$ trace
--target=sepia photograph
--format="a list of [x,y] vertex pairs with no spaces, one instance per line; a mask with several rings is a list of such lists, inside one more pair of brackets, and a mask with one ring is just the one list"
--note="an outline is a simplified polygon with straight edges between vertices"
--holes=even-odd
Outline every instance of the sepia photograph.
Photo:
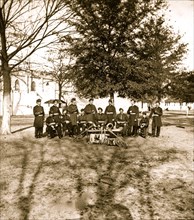
[[194,0],[0,0],[0,220],[194,220],[194,215],[194,12]]

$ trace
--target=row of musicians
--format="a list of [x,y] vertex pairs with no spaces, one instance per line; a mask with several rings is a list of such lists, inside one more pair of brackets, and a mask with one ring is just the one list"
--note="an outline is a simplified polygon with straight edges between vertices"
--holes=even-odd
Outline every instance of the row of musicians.
[[[81,114],[80,115],[76,103],[76,99],[72,98],[70,105],[65,108],[62,115],[57,105],[57,102],[51,107],[49,112],[50,114],[48,118],[46,119],[46,123],[49,128],[49,123],[63,124],[68,127],[69,132],[72,136],[78,134],[78,123],[80,129],[83,130],[81,124],[88,124],[92,123],[99,127],[101,120],[104,125],[111,123],[115,126],[117,123],[117,126],[124,125],[128,125],[128,134],[136,135],[137,133],[138,123],[139,111],[138,107],[134,104],[133,100],[127,112],[127,114],[123,113],[123,109],[121,108],[119,109],[120,113],[116,115],[116,110],[114,104],[113,106],[112,100],[109,100],[109,104],[106,108],[103,114],[102,108],[98,108],[98,113],[92,99],[89,100],[89,104],[87,104],[85,108],[81,110]],[[152,130],[152,136],[159,136],[161,124],[162,109],[157,104],[152,110],[149,116],[150,119],[153,115]],[[149,122],[149,119],[145,115],[141,120]],[[35,111],[36,106],[34,109],[35,121],[37,117]],[[37,107],[43,109],[40,111],[44,111],[43,107],[39,106]],[[36,125],[35,127],[35,137],[36,135]],[[42,113],[38,115],[39,117]],[[39,104],[40,106],[40,101]]]
[[[64,117],[69,118],[71,125],[73,131],[70,133],[75,134],[76,134],[76,128],[82,117],[84,121],[95,123],[101,120],[105,121],[105,124],[114,122],[116,118],[116,110],[114,105],[113,104],[112,100],[109,100],[109,103],[105,110],[104,115],[101,108],[98,109],[98,114],[96,108],[94,104],[93,103],[93,99],[90,99],[88,104],[85,106],[84,110],[80,111],[82,112],[80,115],[76,104],[76,99],[72,97],[71,103],[67,106],[66,106],[62,115],[59,108],[57,100],[53,102],[55,103],[51,106],[49,111],[50,115],[47,120],[47,124],[48,126],[50,120],[52,121],[54,118],[54,122],[60,124],[61,120],[65,120]],[[44,109],[41,105],[41,101],[39,98],[37,101],[37,105],[33,108],[33,113],[35,117],[34,123],[35,131],[35,137],[38,137],[37,138],[42,136],[44,119]],[[128,114],[131,115],[131,121],[132,123],[139,115],[139,111],[138,107],[134,105],[133,101],[131,107],[129,107]],[[121,118],[123,117],[122,121],[128,119],[126,115],[122,113]],[[132,119],[133,117],[134,119],[133,121]]]
[[62,115],[59,115],[52,112],[49,112],[49,116],[46,120],[46,124],[48,127],[55,124],[56,122],[57,126],[59,124],[63,125],[63,131],[68,130],[69,135],[74,135],[78,134],[83,131],[87,128],[92,127],[105,128],[108,124],[113,127],[124,127],[124,128],[128,125],[130,125],[132,130],[133,127],[136,128],[138,124],[138,120],[135,119],[137,118],[128,117],[128,115],[123,113],[123,109],[121,108],[119,109],[120,113],[116,115],[114,114],[104,114],[102,110],[102,108],[98,108],[98,112],[95,114],[85,114],[84,109],[81,109],[81,114],[69,113],[65,108]]
[[[103,111],[102,108],[98,108],[98,113],[96,107],[93,103],[93,99],[90,99],[89,102],[90,103],[86,105],[84,109],[81,110],[81,115],[85,117],[87,121],[95,122],[97,116],[98,117],[106,117],[107,124],[108,123],[112,123],[116,118],[116,109],[114,105],[112,104],[112,100],[109,100],[109,104],[106,108],[103,115]],[[123,109],[121,107],[119,110],[120,113],[118,115],[121,119],[123,122],[123,118],[128,121],[128,115],[132,122],[136,120],[139,116],[139,109],[132,101],[132,105],[129,108],[126,115],[123,113]],[[73,125],[77,123],[77,117],[79,114],[79,112],[76,103],[76,99],[73,98],[71,101],[70,105],[65,108],[64,111],[65,109],[67,114],[68,113],[71,119]],[[53,114],[57,118],[58,115],[61,115],[61,113],[58,107],[57,106],[57,102],[56,104],[54,103],[55,104],[51,107],[49,112]]]

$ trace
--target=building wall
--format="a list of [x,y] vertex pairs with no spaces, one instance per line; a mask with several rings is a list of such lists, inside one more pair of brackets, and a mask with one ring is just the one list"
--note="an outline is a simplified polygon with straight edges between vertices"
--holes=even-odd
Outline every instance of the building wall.
[[[50,99],[54,99],[57,98],[56,95],[56,91],[57,87],[56,83],[49,80],[50,79],[42,78],[30,77],[26,75],[27,76],[12,76],[11,83],[11,89],[12,87],[11,96],[12,104],[11,102],[12,110],[12,115],[25,115],[32,114],[32,110],[34,105],[35,105],[38,98],[42,99],[42,103]],[[0,95],[0,115],[2,115],[3,99],[3,92],[1,88]],[[47,109],[48,104],[47,106],[45,103],[45,108]]]

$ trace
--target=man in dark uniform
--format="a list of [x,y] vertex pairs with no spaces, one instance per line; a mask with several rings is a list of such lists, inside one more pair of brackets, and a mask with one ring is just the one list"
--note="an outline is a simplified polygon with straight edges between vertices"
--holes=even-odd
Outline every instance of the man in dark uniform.
[[63,137],[62,136],[62,129],[61,122],[60,118],[61,114],[59,107],[57,106],[58,104],[58,100],[54,100],[53,106],[50,107],[50,112],[52,112],[55,122],[57,125],[57,130],[59,138]]
[[100,106],[98,109],[98,114],[97,112],[95,121],[96,125],[100,128],[105,128],[105,126],[107,123],[107,117],[103,112],[103,110]]
[[128,118],[127,114],[123,113],[123,109],[121,107],[119,110],[119,114],[117,114],[116,118],[116,122],[117,128],[122,127],[122,131],[121,132],[122,136],[125,136],[127,133],[127,128]]
[[46,119],[46,127],[47,125],[46,130],[47,134],[49,138],[54,138],[56,134],[56,125],[52,112],[49,112],[49,115]]
[[46,118],[46,123],[47,127],[46,130],[48,134],[49,139],[50,138],[54,138],[55,136],[59,136],[57,137],[62,138],[62,136],[61,123],[57,120],[56,122],[53,112],[50,111],[49,113],[49,117]]
[[128,110],[127,113],[129,117],[129,135],[137,136],[138,125],[139,109],[137,105],[135,105],[135,101],[133,100],[131,100],[131,105]]
[[58,106],[57,107],[58,101],[56,100],[55,99],[52,107],[51,105],[49,112],[52,112],[54,118],[57,123],[61,122],[60,121],[60,117],[61,113]]
[[146,138],[147,134],[147,130],[149,125],[149,119],[146,114],[146,112],[143,112],[142,115],[142,117],[139,124],[140,133],[140,137],[141,136],[144,138]]
[[87,119],[87,122],[89,126],[95,123],[95,116],[97,112],[95,105],[94,106],[93,102],[94,101],[92,97],[90,100],[89,98],[89,104],[86,105],[84,109],[85,114]]
[[84,112],[84,109],[81,109],[80,111],[80,115],[78,115],[78,127],[79,133],[85,131],[87,124],[87,120],[86,116]]
[[163,115],[163,111],[161,107],[158,105],[160,105],[159,102],[156,102],[155,107],[151,109],[151,114],[150,112],[149,118],[152,118],[152,136],[155,137],[159,137],[160,135],[161,128],[162,124],[161,117]]
[[72,97],[71,102],[67,109],[68,110],[68,114],[70,115],[71,126],[72,125],[70,136],[73,136],[78,134],[78,129],[77,116],[79,112],[76,104],[76,100],[77,99],[73,98]]
[[34,106],[33,111],[33,113],[35,117],[34,121],[35,133],[35,138],[41,138],[43,134],[44,119],[45,113],[44,114],[44,109],[41,105],[41,99],[37,99],[36,104],[38,105]]
[[116,110],[114,105],[113,104],[112,100],[110,98],[109,103],[109,105],[107,106],[105,110],[105,114],[107,117],[107,124],[110,123],[112,123],[114,125],[115,118],[116,116]]
[[60,116],[61,120],[62,128],[64,137],[66,134],[67,131],[69,135],[70,134],[72,129],[71,120],[69,114],[67,113],[67,109],[63,109],[63,114]]

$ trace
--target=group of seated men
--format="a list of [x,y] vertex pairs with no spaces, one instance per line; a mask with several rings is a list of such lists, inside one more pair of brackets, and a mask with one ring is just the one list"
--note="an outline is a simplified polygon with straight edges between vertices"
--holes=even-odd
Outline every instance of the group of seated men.
[[73,136],[79,135],[84,133],[87,129],[93,129],[91,128],[99,129],[103,129],[107,128],[116,129],[120,128],[120,134],[123,136],[136,136],[139,134],[144,137],[146,137],[148,125],[149,125],[149,118],[147,117],[145,112],[143,112],[142,117],[138,123],[139,114],[139,110],[134,101],[131,101],[131,105],[128,109],[127,113],[124,113],[124,110],[120,107],[118,115],[111,99],[109,103],[104,112],[100,106],[97,110],[93,103],[93,99],[90,99],[88,104],[79,112],[76,104],[76,100],[77,99],[73,98],[70,104],[64,108],[62,114],[57,106],[57,102],[50,108],[49,115],[46,119],[46,124],[47,126],[46,131],[49,138],[53,138],[57,135],[60,138],[66,135]]

